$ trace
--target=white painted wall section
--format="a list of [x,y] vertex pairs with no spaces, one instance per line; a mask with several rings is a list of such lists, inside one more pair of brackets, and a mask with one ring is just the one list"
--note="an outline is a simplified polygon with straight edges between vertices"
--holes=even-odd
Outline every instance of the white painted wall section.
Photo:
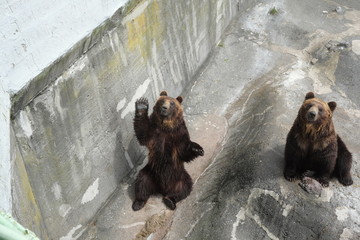
[[0,0],[0,11],[2,16],[0,19],[0,82],[5,81],[9,83],[9,89],[12,93],[16,92],[26,85],[27,82],[33,78],[60,56],[65,53],[77,42],[90,33],[96,27],[109,17],[113,15],[115,11],[125,4],[128,0],[65,0],[61,1],[53,0],[34,0],[30,1],[16,0]]
[[11,204],[11,175],[10,152],[10,101],[9,94],[5,91],[3,85],[2,87],[0,83],[0,187],[1,191],[0,204],[0,210],[10,213],[12,209]]
[[93,200],[99,193],[99,178],[97,178],[93,183],[86,191],[83,196],[81,202],[81,204],[84,204]]

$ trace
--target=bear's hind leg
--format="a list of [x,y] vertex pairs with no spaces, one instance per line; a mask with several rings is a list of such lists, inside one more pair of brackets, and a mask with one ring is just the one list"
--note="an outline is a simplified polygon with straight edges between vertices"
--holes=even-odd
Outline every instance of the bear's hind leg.
[[176,208],[176,203],[186,198],[191,193],[192,189],[192,185],[193,185],[191,177],[189,176],[187,172],[186,171],[182,179],[175,184],[175,188],[172,192],[165,195],[163,199],[164,204],[170,209],[173,210]]
[[350,172],[352,164],[352,155],[348,150],[345,144],[339,136],[337,136],[338,146],[338,153],[335,170],[336,174],[338,178],[339,182],[345,186],[349,186],[353,184],[353,181]]
[[323,158],[319,158],[318,165],[315,167],[314,172],[314,179],[316,179],[322,186],[323,187],[328,187],[331,178],[332,172],[333,172],[335,167],[336,158],[337,157],[332,155],[328,156],[324,155]]
[[298,179],[303,171],[304,166],[301,166],[304,164],[299,164],[303,162],[301,158],[302,153],[301,152],[296,141],[295,137],[292,136],[292,134],[288,134],[287,141],[285,147],[285,165],[283,173],[286,180],[292,182]]
[[140,171],[135,181],[135,199],[132,205],[132,210],[137,211],[144,207],[144,206],[151,195],[156,193],[158,192],[157,187],[151,175],[147,166],[145,168]]

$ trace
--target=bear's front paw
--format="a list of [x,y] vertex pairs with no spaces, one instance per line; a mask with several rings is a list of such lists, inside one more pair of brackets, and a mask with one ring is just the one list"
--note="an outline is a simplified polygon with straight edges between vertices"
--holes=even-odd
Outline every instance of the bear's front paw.
[[164,197],[163,200],[164,204],[171,210],[175,210],[176,209],[176,205],[175,201],[171,198],[167,197]]
[[145,98],[141,98],[139,99],[135,102],[135,106],[136,112],[143,112],[147,111],[149,107],[148,100]]
[[326,177],[321,177],[317,179],[316,179],[322,186],[323,187],[329,187],[329,179]]
[[310,170],[305,171],[301,176],[301,180],[302,179],[306,177],[313,178],[315,176],[315,172]]
[[285,179],[291,182],[294,182],[298,177],[295,171],[290,170],[286,170],[285,169],[284,174]]
[[194,142],[192,144],[192,151],[198,156],[202,156],[204,155],[204,151],[202,147],[198,144]]
[[135,211],[137,211],[141,209],[145,206],[146,201],[136,200],[135,200],[132,205],[132,209]]

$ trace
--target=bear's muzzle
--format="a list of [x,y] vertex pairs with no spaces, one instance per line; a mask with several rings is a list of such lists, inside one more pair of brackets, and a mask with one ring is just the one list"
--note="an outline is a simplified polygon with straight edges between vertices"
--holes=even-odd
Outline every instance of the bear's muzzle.
[[306,116],[306,120],[311,123],[316,121],[318,116],[318,112],[315,110],[311,110],[311,109],[307,112]]

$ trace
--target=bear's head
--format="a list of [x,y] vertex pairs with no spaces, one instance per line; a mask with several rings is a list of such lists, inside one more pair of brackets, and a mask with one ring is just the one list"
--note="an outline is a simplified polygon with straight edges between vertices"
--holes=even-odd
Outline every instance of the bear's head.
[[320,126],[325,124],[331,121],[333,113],[336,107],[336,102],[325,102],[322,100],[318,98],[316,98],[313,92],[308,92],[305,97],[305,99],[300,109],[299,115],[306,124],[316,125]]
[[176,97],[178,98],[174,98],[167,96],[167,91],[162,91],[153,109],[153,113],[155,113],[157,117],[161,122],[162,125],[167,128],[173,128],[179,125],[179,123],[183,121],[183,108],[181,104],[183,100],[184,99],[180,96]]

